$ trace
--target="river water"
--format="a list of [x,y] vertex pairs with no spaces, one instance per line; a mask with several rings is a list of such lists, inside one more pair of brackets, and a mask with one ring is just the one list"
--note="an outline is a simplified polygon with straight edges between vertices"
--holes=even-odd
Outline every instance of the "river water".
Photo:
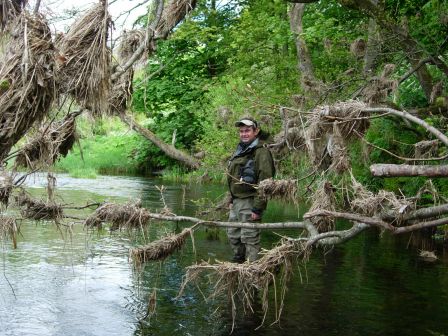
[[[231,253],[223,231],[200,229],[195,232],[195,252],[190,241],[182,250],[167,258],[164,262],[147,264],[143,270],[136,271],[128,259],[129,248],[157,238],[169,232],[179,232],[186,224],[154,222],[143,236],[140,232],[85,231],[80,220],[66,221],[71,227],[57,227],[53,222],[21,220],[18,248],[13,250],[10,241],[2,241],[0,281],[0,335],[108,335],[228,335],[232,329],[232,320],[228,298],[204,301],[213,289],[205,280],[198,288],[189,286],[182,297],[176,298],[186,267],[200,260],[229,260]],[[263,326],[259,327],[263,318],[260,306],[256,304],[254,313],[248,315],[238,312],[233,335],[448,335],[448,259],[446,251],[439,243],[413,235],[399,238],[367,231],[346,244],[327,251],[314,251],[306,267],[298,268],[289,283],[282,315],[279,323],[270,325],[275,321],[275,312],[270,309]],[[131,199],[141,198],[144,206],[154,211],[163,209],[160,193],[156,187],[162,185],[161,181],[147,178],[102,176],[94,180],[75,179],[62,174],[57,177],[57,200],[67,206],[78,206],[106,200],[123,203]],[[166,204],[178,215],[193,215],[207,199],[216,199],[225,191],[223,186],[190,184],[186,186],[165,183],[164,197]],[[304,209],[271,201],[265,219],[269,222],[298,219]],[[40,176],[28,180],[27,188],[35,196],[44,196],[46,179]],[[262,233],[262,247],[268,248],[279,239],[277,233],[295,235],[294,230]],[[435,250],[440,259],[431,262],[418,257],[419,249]],[[155,314],[145,319],[149,298],[154,289],[157,293]],[[78,217],[86,217],[92,210],[67,210],[68,214]],[[269,305],[275,305],[272,296]]]

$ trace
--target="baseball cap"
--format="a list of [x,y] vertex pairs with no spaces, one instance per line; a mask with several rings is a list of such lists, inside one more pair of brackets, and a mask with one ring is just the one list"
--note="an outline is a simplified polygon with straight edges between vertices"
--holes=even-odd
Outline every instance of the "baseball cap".
[[258,124],[257,124],[256,120],[250,117],[244,117],[235,123],[235,127],[248,126],[252,126],[256,128],[258,128]]

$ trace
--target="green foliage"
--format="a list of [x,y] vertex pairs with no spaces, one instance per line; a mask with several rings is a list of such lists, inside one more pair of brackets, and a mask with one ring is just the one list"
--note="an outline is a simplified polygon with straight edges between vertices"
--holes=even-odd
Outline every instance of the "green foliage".
[[348,10],[337,2],[325,0],[314,4],[307,5],[303,19],[304,25],[304,31],[303,36],[310,51],[315,70],[316,76],[326,82],[333,81],[340,78],[341,74],[350,68],[360,68],[361,64],[350,52],[350,44],[358,38],[363,38],[367,41],[367,18],[357,11]]
[[[395,35],[382,29],[382,43],[374,74],[363,74],[363,55],[353,55],[349,48],[357,38],[367,41],[369,17],[364,13],[341,4],[350,2],[327,0],[306,4],[303,20],[303,38],[309,50],[315,75],[323,84],[325,94],[317,99],[301,88],[295,41],[295,37],[291,32],[288,14],[291,5],[282,0],[246,0],[225,2],[223,6],[213,7],[214,2],[201,2],[189,18],[176,28],[168,40],[158,42],[155,54],[135,80],[132,108],[150,130],[168,144],[176,134],[175,146],[191,153],[205,151],[205,157],[199,170],[189,173],[188,178],[198,181],[210,179],[223,180],[227,160],[239,140],[233,122],[241,116],[252,115],[261,122],[262,129],[276,135],[281,127],[279,106],[290,106],[299,110],[348,99],[364,85],[367,77],[380,74],[386,64],[393,63],[397,67],[390,77],[397,80],[407,73],[411,67],[402,43]],[[85,127],[84,134],[95,139],[97,145],[84,140],[84,152],[96,153],[93,160],[88,156],[84,159],[98,163],[88,165],[99,172],[103,169],[115,169],[119,164],[137,172],[145,169],[162,170],[165,179],[185,181],[185,171],[145,139],[127,134],[104,121],[95,124],[93,128]],[[439,0],[387,0],[381,3],[384,9],[383,18],[408,31],[424,54],[447,55],[446,35],[448,25],[447,2]],[[401,163],[402,161],[382,150],[370,147],[358,141],[353,141],[349,148],[353,172],[357,179],[372,190],[387,189],[410,195],[416,192],[427,180],[422,178],[409,180],[404,178],[384,179],[371,177],[368,166],[373,163]],[[408,125],[397,118],[388,117],[373,120],[365,138],[375,146],[405,157],[412,157],[415,143],[428,137],[425,130]],[[428,102],[416,76],[412,75],[400,85],[398,90],[388,99],[399,107],[409,109],[427,106]],[[278,178],[302,178],[313,170],[306,154],[285,152],[278,157]],[[447,77],[435,66],[427,64],[434,82],[441,81],[446,89],[448,83]],[[447,132],[445,117],[432,116],[425,121]],[[350,177],[333,175],[335,183],[348,184]],[[433,182],[441,190],[448,190],[443,178]],[[292,99],[296,94],[306,98],[303,107]],[[313,178],[302,179],[300,188],[306,188]],[[146,17],[139,21],[144,25]],[[74,159],[71,169],[76,166]]]
[[89,119],[83,118],[79,118],[77,124],[77,128],[81,138],[79,141],[80,146],[75,146],[73,150],[65,158],[61,158],[56,165],[56,169],[69,173],[74,176],[93,177],[97,174],[127,174],[144,172],[148,169],[147,154],[150,147],[147,141],[142,139],[139,135],[132,133],[117,119],[108,119],[100,120],[93,124]]
[[69,170],[69,175],[74,178],[83,178],[94,179],[96,178],[98,174],[95,168],[91,167],[87,167],[83,168],[75,168],[71,170]]

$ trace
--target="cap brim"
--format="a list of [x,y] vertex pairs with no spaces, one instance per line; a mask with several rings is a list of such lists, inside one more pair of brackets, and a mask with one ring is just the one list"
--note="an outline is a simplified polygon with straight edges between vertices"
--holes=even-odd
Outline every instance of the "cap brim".
[[235,123],[235,127],[248,126],[256,126],[256,124],[250,120],[241,120]]

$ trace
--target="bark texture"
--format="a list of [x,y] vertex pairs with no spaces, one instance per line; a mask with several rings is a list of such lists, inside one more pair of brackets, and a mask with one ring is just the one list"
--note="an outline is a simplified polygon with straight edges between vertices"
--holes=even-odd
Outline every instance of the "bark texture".
[[437,165],[433,166],[423,165],[408,165],[386,164],[375,164],[370,166],[370,170],[373,176],[378,177],[413,177],[417,176],[434,177],[448,177],[448,165]]

